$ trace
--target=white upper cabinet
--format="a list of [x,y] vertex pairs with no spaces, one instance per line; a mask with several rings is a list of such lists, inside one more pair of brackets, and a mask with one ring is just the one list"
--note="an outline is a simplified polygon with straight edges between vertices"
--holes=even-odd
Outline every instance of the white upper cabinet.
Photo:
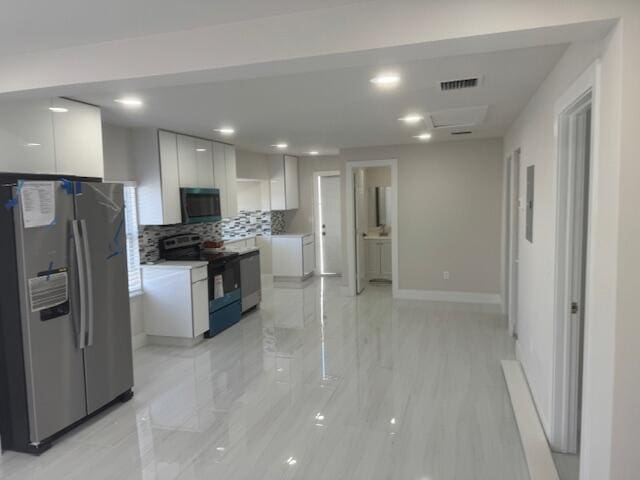
[[6,102],[0,104],[0,150],[2,154],[0,158],[0,171],[38,174],[45,173],[55,173],[55,161],[53,132],[50,108],[51,100],[33,100]]
[[226,218],[227,204],[226,192],[227,184],[226,162],[225,155],[225,145],[220,143],[214,142],[213,147],[214,177],[215,188],[219,189],[220,193],[220,200],[222,216]]
[[298,158],[290,155],[274,155],[270,157],[271,195],[271,210],[286,210],[297,209],[299,205],[298,172]]
[[271,210],[286,210],[285,182],[284,169],[284,161],[282,156],[278,155],[271,157],[270,168],[271,186],[270,184],[271,198]]
[[213,146],[212,142],[210,141],[185,135],[177,134],[178,160],[180,184],[180,188],[214,188]]
[[104,172],[102,137],[102,126],[100,109],[94,106],[65,99],[55,99],[50,102],[52,107],[65,108],[66,112],[52,113],[55,151],[56,170],[57,174],[103,178]]
[[201,188],[215,188],[213,158],[213,142],[196,138],[195,143],[196,162],[197,178],[198,180],[197,185]]
[[198,187],[198,174],[196,152],[196,139],[193,137],[178,134],[177,137],[178,164],[179,168],[179,181],[180,187]]
[[[102,178],[104,173],[103,159],[101,112],[97,107],[65,99],[25,100],[0,103],[0,150],[2,154],[0,161],[0,171],[18,173],[53,174]],[[65,112],[53,113],[49,107],[64,108]]]
[[158,131],[158,137],[159,153],[162,188],[162,224],[173,224],[181,222],[181,205],[179,185],[179,160],[177,135],[170,132],[162,131]]
[[236,159],[235,147],[230,145],[225,145],[224,152],[225,150],[226,177],[227,175],[226,188],[227,207],[226,210],[225,217],[232,217],[237,216],[238,212],[237,191],[237,182]]
[[139,220],[142,225],[160,225],[182,223],[181,207],[180,188],[219,188],[220,194],[222,217],[236,216],[237,212],[235,147],[190,136],[154,129],[141,129],[134,136],[135,140],[136,164],[138,171],[138,190]]
[[293,156],[285,155],[284,160],[285,187],[286,209],[295,209],[299,208],[298,172],[298,158]]
[[138,183],[138,209],[139,221],[141,225],[160,225],[181,223],[180,196],[177,137],[175,133],[150,129],[135,130],[134,138],[134,152]]
[[214,172],[215,188],[218,188],[220,192],[220,198],[222,217],[233,217],[237,215],[237,184],[236,161],[235,146],[213,142],[213,154]]

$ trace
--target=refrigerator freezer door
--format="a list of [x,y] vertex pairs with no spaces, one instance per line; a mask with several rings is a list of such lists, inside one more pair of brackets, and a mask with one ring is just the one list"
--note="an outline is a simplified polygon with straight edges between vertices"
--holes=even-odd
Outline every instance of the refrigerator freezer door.
[[124,215],[123,185],[119,184],[97,183],[84,183],[82,187],[82,194],[75,196],[76,216],[82,231],[87,276],[88,306],[87,346],[84,350],[86,391],[88,414],[93,412],[133,387],[132,355]]
[[[78,348],[78,333],[79,317],[75,313],[79,311],[80,300],[77,294],[77,282],[74,245],[71,226],[74,218],[73,196],[69,195],[55,182],[54,190],[55,208],[55,224],[23,229],[22,206],[19,201],[14,209],[15,217],[17,261],[19,274],[25,370],[31,443],[38,443],[75,422],[86,415],[85,390],[82,350]],[[70,302],[58,303],[65,298],[64,286],[65,279]]]

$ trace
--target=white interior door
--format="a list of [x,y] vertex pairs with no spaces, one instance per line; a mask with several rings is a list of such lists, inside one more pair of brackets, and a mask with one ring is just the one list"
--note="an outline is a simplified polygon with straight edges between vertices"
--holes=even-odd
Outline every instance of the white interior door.
[[366,257],[364,241],[368,227],[368,222],[366,180],[366,170],[362,168],[354,170],[354,201],[355,225],[356,277],[356,294],[362,293],[366,285]]
[[341,207],[340,175],[318,175],[317,180],[317,234],[318,256],[320,263],[320,274],[342,274]]
[[521,204],[520,195],[520,150],[518,149],[514,154],[511,166],[510,191],[511,195],[510,204],[510,213],[511,217],[510,228],[510,239],[509,243],[510,247],[509,302],[508,318],[509,322],[509,329],[514,336],[517,336],[518,284],[519,244],[520,232],[520,208]]
[[580,424],[582,405],[582,380],[585,308],[586,298],[586,273],[588,230],[590,148],[591,144],[591,107],[590,102],[585,109],[575,114],[571,121],[572,151],[574,158],[572,164],[573,170],[570,174],[574,177],[570,194],[571,198],[569,203],[572,226],[570,240],[572,246],[569,271],[570,279],[570,330],[572,334],[571,342],[569,384],[569,433],[568,452],[578,453],[580,441]]

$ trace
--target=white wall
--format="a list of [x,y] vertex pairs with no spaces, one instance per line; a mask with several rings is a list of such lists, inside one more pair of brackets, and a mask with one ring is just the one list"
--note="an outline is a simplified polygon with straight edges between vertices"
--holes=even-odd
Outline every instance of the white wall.
[[[498,139],[474,140],[366,148],[346,149],[341,152],[342,162],[370,160],[398,159],[398,232],[392,233],[399,246],[399,289],[409,290],[485,294],[498,299],[500,291],[502,176],[502,141]],[[450,272],[450,279],[445,281],[442,274],[445,270]]]
[[237,148],[236,151],[236,164],[237,178],[245,179],[266,180],[270,179],[269,165],[266,155]]
[[104,167],[104,181],[135,181],[135,171],[131,149],[131,130],[127,128],[107,123],[102,123],[103,143]]
[[591,175],[595,201],[591,206],[592,211],[589,259],[593,282],[588,288],[587,320],[585,344],[585,373],[583,397],[584,423],[582,433],[582,479],[628,478],[632,476],[610,476],[610,456],[613,373],[613,341],[616,314],[615,293],[617,262],[617,229],[619,152],[618,147],[620,116],[620,52],[621,30],[617,31],[604,41],[574,44],[567,51],[505,137],[505,157],[521,147],[521,168],[520,191],[524,196],[526,167],[534,164],[536,168],[533,244],[525,240],[522,228],[520,234],[518,325],[518,352],[545,429],[549,434],[551,421],[554,330],[554,306],[556,211],[556,138],[554,134],[554,108],[557,100],[583,71],[599,56],[602,60],[602,84],[599,113],[594,110],[594,123],[599,122],[601,135],[594,154],[595,165]]

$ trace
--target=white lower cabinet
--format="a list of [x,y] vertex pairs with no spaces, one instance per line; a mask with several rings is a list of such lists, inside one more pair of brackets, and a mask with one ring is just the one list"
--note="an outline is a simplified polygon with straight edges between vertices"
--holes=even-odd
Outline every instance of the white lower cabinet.
[[303,279],[312,275],[315,270],[315,245],[313,234],[286,234],[284,235],[275,235],[271,237],[273,272],[274,277],[297,279]]
[[307,276],[311,275],[314,271],[316,266],[315,257],[315,243],[313,238],[314,237],[310,236],[303,239],[303,276]]
[[366,237],[365,241],[366,267],[367,276],[368,280],[380,279],[387,280],[392,280],[392,264],[391,239],[386,238],[382,239]]
[[144,292],[144,314],[145,332],[152,343],[178,344],[190,344],[180,340],[193,340],[198,338],[209,329],[209,303],[207,262],[165,262],[154,265],[142,265]]

